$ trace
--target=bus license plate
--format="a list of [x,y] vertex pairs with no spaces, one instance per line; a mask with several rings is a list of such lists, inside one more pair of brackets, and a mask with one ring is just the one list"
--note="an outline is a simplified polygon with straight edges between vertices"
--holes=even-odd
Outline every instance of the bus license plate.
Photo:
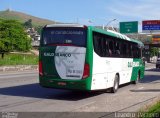
[[58,82],[58,85],[65,86],[66,86],[66,83],[64,82]]

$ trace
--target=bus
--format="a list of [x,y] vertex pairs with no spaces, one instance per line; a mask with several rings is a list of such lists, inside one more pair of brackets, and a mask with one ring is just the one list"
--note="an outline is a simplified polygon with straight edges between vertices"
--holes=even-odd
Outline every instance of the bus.
[[119,85],[131,82],[136,84],[138,81],[144,77],[144,70],[145,66],[142,57],[142,51],[144,46],[142,42],[132,39],[131,39],[126,36],[114,31],[110,30],[105,30],[97,28],[93,26],[88,26],[76,24],[56,24],[52,25],[47,25],[43,28],[40,41],[39,54],[39,81],[41,86],[44,87],[54,88],[61,89],[67,89],[84,91],[101,90],[106,90],[110,89],[114,93],[119,89]]

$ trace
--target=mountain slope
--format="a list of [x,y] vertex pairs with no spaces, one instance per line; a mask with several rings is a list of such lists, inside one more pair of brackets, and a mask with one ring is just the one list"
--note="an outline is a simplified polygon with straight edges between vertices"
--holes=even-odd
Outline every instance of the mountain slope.
[[56,22],[54,21],[53,21],[45,19],[40,18],[33,16],[23,13],[15,11],[5,10],[7,11],[0,11],[0,18],[3,19],[11,19],[18,20],[23,23],[29,20],[29,19],[33,19],[32,20],[33,25],[38,26],[43,26],[47,24],[53,24]]

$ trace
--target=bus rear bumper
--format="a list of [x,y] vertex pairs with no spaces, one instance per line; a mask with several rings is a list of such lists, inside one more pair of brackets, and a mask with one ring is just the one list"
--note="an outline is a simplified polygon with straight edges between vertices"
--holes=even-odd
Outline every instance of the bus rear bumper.
[[45,77],[39,77],[39,82],[42,87],[49,88],[63,89],[76,90],[84,90],[88,91],[92,90],[89,88],[91,88],[89,82],[88,83],[89,79],[83,80],[71,80],[55,79],[49,79]]

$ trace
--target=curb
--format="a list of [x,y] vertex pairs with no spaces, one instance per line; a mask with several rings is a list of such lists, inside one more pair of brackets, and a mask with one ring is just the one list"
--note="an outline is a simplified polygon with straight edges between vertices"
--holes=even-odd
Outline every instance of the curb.
[[147,70],[156,69],[153,67],[149,67],[151,68],[145,68],[145,72]]
[[38,70],[38,65],[17,65],[15,66],[1,66],[0,68],[0,72],[13,71],[21,71],[34,70]]
[[[26,71],[29,70],[27,71],[32,70],[38,70],[38,65],[17,65],[15,66],[1,66],[0,68],[0,72],[13,71]],[[145,68],[145,70],[155,69],[152,67],[150,68]]]

